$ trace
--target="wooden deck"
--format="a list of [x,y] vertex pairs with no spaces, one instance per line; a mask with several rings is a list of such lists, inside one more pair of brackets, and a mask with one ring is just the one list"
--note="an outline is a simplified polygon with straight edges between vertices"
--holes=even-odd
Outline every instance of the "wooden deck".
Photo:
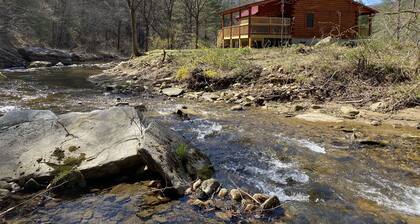
[[254,16],[241,19],[237,25],[230,26],[226,27],[219,31],[218,36],[218,43],[217,43],[219,47],[242,47],[256,45],[253,43],[257,41],[262,43],[262,46],[264,46],[265,41],[278,40],[287,40],[291,39],[291,18],[269,17],[256,17]]

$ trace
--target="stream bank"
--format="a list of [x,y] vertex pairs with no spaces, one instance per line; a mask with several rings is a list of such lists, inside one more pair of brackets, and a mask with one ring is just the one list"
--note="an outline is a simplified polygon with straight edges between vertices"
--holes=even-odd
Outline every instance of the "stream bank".
[[[239,186],[251,194],[261,192],[279,197],[286,215],[270,221],[282,221],[288,223],[393,223],[400,222],[415,223],[419,221],[418,207],[419,203],[419,131],[412,127],[395,128],[386,124],[380,128],[346,119],[341,123],[311,122],[287,116],[274,110],[250,107],[242,111],[231,111],[230,105],[205,101],[200,102],[183,98],[166,97],[146,91],[136,95],[119,93],[109,94],[98,90],[86,80],[88,76],[101,73],[101,70],[70,68],[38,73],[30,71],[5,73],[8,78],[0,83],[1,106],[5,110],[16,108],[44,109],[48,108],[59,114],[71,111],[87,111],[109,108],[117,104],[144,105],[148,108],[148,115],[180,134],[208,156],[215,168],[215,177],[224,187],[233,188]],[[135,183],[128,182],[102,189],[91,189],[90,193],[76,198],[62,200],[58,199],[34,205],[30,210],[22,214],[17,219],[41,220],[53,222],[66,222],[71,217],[85,217],[92,222],[112,222],[129,223],[134,220],[138,221],[138,212],[144,212],[143,221],[151,223],[180,222],[230,222],[219,218],[214,213],[192,207],[183,199],[164,203],[164,199],[146,208],[141,206],[144,202],[141,192],[147,191]],[[257,217],[246,217],[242,220],[265,222]],[[181,117],[174,113],[182,109],[189,115]],[[130,191],[123,188],[135,189]]]

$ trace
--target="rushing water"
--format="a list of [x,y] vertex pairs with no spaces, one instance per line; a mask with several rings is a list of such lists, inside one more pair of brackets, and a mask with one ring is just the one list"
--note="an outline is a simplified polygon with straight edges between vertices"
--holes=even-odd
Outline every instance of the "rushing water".
[[[262,192],[279,197],[292,218],[287,222],[302,223],[382,223],[419,222],[420,210],[419,164],[403,169],[397,166],[389,167],[386,161],[379,161],[369,154],[371,149],[362,149],[354,146],[344,133],[335,131],[332,126],[307,124],[284,118],[274,112],[253,109],[242,112],[231,112],[226,105],[201,103],[145,96],[105,95],[86,80],[87,76],[100,72],[100,70],[90,69],[63,68],[26,71],[8,71],[3,73],[8,77],[0,81],[0,114],[8,111],[22,108],[41,109],[49,109],[59,113],[71,111],[87,111],[109,107],[120,101],[147,104],[151,111],[149,115],[181,134],[209,156],[216,169],[216,177],[226,186],[232,187],[239,186],[251,192]],[[30,216],[40,222],[64,223],[93,222],[113,222],[122,223],[131,221],[141,201],[135,197],[120,197],[111,195],[91,194],[80,198],[61,202],[53,208],[42,207],[32,212]],[[155,211],[167,222],[208,222],[209,217],[198,211],[191,208],[181,200],[167,206],[161,211]],[[186,105],[201,115],[184,121],[171,113],[180,105]],[[383,150],[395,150],[400,146],[393,146]],[[418,140],[413,140],[412,144],[416,147]],[[159,222],[156,217],[149,222]]]

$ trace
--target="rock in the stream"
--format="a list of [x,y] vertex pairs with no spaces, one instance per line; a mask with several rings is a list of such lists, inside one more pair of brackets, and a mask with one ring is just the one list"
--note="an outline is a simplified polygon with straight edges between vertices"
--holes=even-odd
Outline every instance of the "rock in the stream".
[[201,185],[202,184],[202,180],[200,179],[198,180],[193,183],[192,190],[194,190],[194,191],[198,189]]
[[259,202],[259,203],[263,203],[270,198],[270,196],[263,194],[258,193],[253,195],[253,199]]
[[382,123],[380,121],[374,120],[369,123],[373,126],[380,126]]
[[384,108],[385,108],[385,103],[383,102],[376,102],[378,103],[374,103],[369,107],[371,111],[376,111],[374,112],[379,111]]
[[308,113],[297,115],[296,118],[311,122],[319,122],[334,123],[338,123],[343,122],[343,120],[339,118],[329,115],[321,113],[315,112],[311,112],[313,113]]
[[195,193],[196,198],[200,199],[201,200],[207,200],[209,197],[209,195],[204,192],[201,188],[198,188]]
[[191,205],[203,208],[207,207],[211,207],[215,205],[214,204],[213,201],[209,200],[205,201],[198,199],[195,200],[190,202]]
[[228,195],[228,190],[226,188],[222,188],[222,190],[221,188],[218,194],[219,197],[222,198],[226,197],[227,193]]
[[258,209],[258,206],[253,204],[250,204],[246,205],[246,206],[244,210],[245,212],[250,213]]
[[232,189],[230,192],[230,196],[232,200],[236,201],[240,201],[242,198],[240,190],[236,189]]
[[31,62],[28,67],[29,68],[36,68],[47,67],[51,67],[52,65],[52,63],[47,61],[33,61],[35,62]]
[[220,187],[220,183],[217,180],[213,179],[209,179],[202,182],[204,183],[201,184],[201,188],[205,194],[206,193],[209,197],[210,196]]
[[277,207],[280,206],[280,201],[277,196],[273,196],[271,197],[264,202],[261,206],[262,209],[265,210],[272,209]]
[[162,93],[170,97],[175,97],[180,95],[183,94],[184,90],[180,88],[164,88],[166,89],[162,89]]
[[295,105],[292,107],[292,111],[295,112],[297,112],[305,110],[305,107],[301,105]]
[[244,109],[242,105],[236,105],[234,106],[233,106],[229,109],[232,111],[242,111]]
[[191,195],[193,193],[192,188],[189,188],[185,190],[184,194],[187,195]]
[[61,62],[57,62],[59,63],[55,64],[55,67],[61,67],[66,66]]
[[344,107],[340,107],[342,108],[340,109],[343,115],[353,117],[357,116],[360,112],[360,111],[356,109],[352,106],[342,106]]
[[206,92],[202,94],[202,98],[203,100],[211,102],[217,100],[219,97],[219,95],[215,93],[210,92]]
[[[121,174],[127,172],[131,174],[147,166],[149,171],[157,174],[176,190],[176,193],[183,194],[187,187],[183,183],[190,182],[197,177],[200,171],[211,166],[208,158],[193,147],[177,134],[155,122],[147,123],[147,119],[142,119],[144,115],[140,112],[130,107],[115,107],[107,110],[95,111],[88,113],[71,113],[58,116],[49,111],[34,111],[30,110],[12,111],[0,118],[0,148],[5,150],[0,150],[0,179],[6,179],[23,184],[31,178],[45,180],[53,177],[53,171],[63,165],[70,164],[80,170],[86,180]],[[181,159],[175,150],[181,145],[185,145],[186,152]],[[59,157],[56,151],[62,152]]]

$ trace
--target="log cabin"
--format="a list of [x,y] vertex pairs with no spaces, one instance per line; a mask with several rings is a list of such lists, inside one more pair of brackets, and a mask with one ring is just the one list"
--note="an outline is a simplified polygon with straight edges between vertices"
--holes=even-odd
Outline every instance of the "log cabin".
[[221,14],[221,29],[218,34],[218,38],[217,42],[218,46],[224,48],[228,47],[232,48],[239,47],[270,47],[293,43],[312,44],[317,43],[320,39],[330,36],[338,39],[349,40],[370,37],[372,30],[372,19],[378,11],[374,9],[353,0],[264,0],[225,10]]

